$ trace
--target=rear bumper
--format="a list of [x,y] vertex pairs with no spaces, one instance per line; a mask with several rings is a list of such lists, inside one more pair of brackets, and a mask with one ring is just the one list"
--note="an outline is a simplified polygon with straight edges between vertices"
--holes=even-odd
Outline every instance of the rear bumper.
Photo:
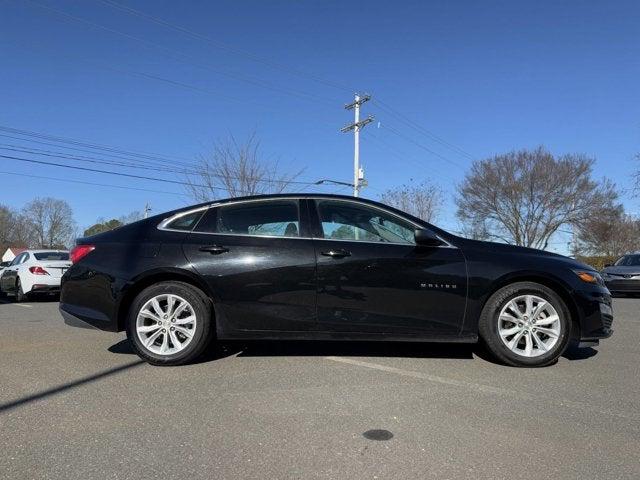
[[61,292],[60,291],[60,285],[34,284],[33,283],[30,293],[48,293],[52,294]]
[[61,302],[59,305],[59,310],[66,324],[70,326],[82,328],[92,328],[107,331],[118,331],[116,322],[114,322],[102,313],[92,309],[69,304]]

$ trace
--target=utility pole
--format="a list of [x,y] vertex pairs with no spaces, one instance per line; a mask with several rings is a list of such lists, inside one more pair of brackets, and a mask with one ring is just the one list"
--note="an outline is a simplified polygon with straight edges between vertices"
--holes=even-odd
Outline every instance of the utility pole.
[[356,93],[354,101],[350,104],[345,105],[345,109],[349,110],[354,109],[354,122],[342,128],[341,132],[346,133],[352,130],[354,131],[354,188],[353,193],[354,197],[358,197],[359,195],[360,188],[367,185],[367,183],[364,177],[364,169],[360,168],[359,153],[359,133],[362,128],[373,121],[374,117],[370,114],[366,119],[360,120],[360,106],[371,99],[370,95],[366,94],[361,97],[360,95]]
[[144,219],[148,218],[148,213],[152,210],[151,207],[148,202],[145,204],[144,211]]

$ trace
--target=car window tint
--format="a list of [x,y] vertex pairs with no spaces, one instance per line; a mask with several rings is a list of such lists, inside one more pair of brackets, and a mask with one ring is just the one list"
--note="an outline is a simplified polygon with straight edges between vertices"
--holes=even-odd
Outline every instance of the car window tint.
[[298,201],[294,200],[273,200],[261,202],[246,202],[213,208],[209,209],[205,216],[195,229],[199,232],[261,236],[298,237],[300,229],[299,224]]
[[410,223],[376,208],[360,205],[350,202],[327,200],[321,200],[317,202],[324,238],[357,241],[401,243],[414,244],[414,233],[415,227]]
[[37,253],[34,253],[34,257],[38,260],[49,260],[53,261],[58,260],[69,260],[69,254],[65,252],[41,252]]
[[204,211],[200,210],[179,217],[168,224],[167,224],[165,228],[176,230],[191,231],[202,215]]
[[23,254],[21,254],[14,258],[10,265],[13,266],[20,264],[23,257]]

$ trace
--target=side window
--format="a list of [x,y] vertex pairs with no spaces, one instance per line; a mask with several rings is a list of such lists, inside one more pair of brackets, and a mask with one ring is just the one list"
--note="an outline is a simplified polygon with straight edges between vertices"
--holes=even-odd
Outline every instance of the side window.
[[300,230],[298,206],[298,200],[270,200],[268,201],[253,201],[234,204],[209,209],[203,219],[199,223],[195,229],[199,232],[243,235],[262,236],[293,237],[300,237]]
[[199,210],[179,217],[174,220],[165,226],[165,228],[174,230],[191,231],[203,214],[203,210]]
[[336,239],[356,241],[401,243],[414,244],[414,233],[415,227],[407,221],[378,209],[350,202],[330,200],[319,200],[317,204],[324,237],[326,239]]
[[15,266],[18,265],[22,263],[26,260],[26,253],[23,253],[14,258],[15,259],[11,262],[11,266]]

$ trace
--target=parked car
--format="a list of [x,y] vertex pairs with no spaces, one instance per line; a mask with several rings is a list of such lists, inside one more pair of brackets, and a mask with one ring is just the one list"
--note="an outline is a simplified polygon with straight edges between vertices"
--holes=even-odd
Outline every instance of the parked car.
[[108,331],[126,331],[135,351],[152,365],[176,365],[194,360],[215,339],[293,339],[476,342],[481,339],[498,360],[513,366],[541,366],[553,363],[565,350],[572,337],[585,347],[611,335],[612,314],[611,298],[599,273],[589,266],[557,254],[515,246],[464,239],[396,209],[368,200],[332,195],[303,194],[246,197],[193,206],[153,217],[79,241],[70,254],[74,264],[63,277],[60,310],[68,325],[89,325]]
[[13,295],[18,302],[26,300],[31,294],[54,294],[59,293],[62,274],[71,266],[68,251],[54,250],[26,250],[19,254],[2,272],[0,279],[0,292],[6,295]]
[[602,272],[605,283],[609,290],[614,294],[640,294],[640,253],[626,254],[620,258],[613,264],[606,265]]
[[5,262],[0,262],[0,275],[1,275],[5,268],[11,264],[11,261],[3,261]]

